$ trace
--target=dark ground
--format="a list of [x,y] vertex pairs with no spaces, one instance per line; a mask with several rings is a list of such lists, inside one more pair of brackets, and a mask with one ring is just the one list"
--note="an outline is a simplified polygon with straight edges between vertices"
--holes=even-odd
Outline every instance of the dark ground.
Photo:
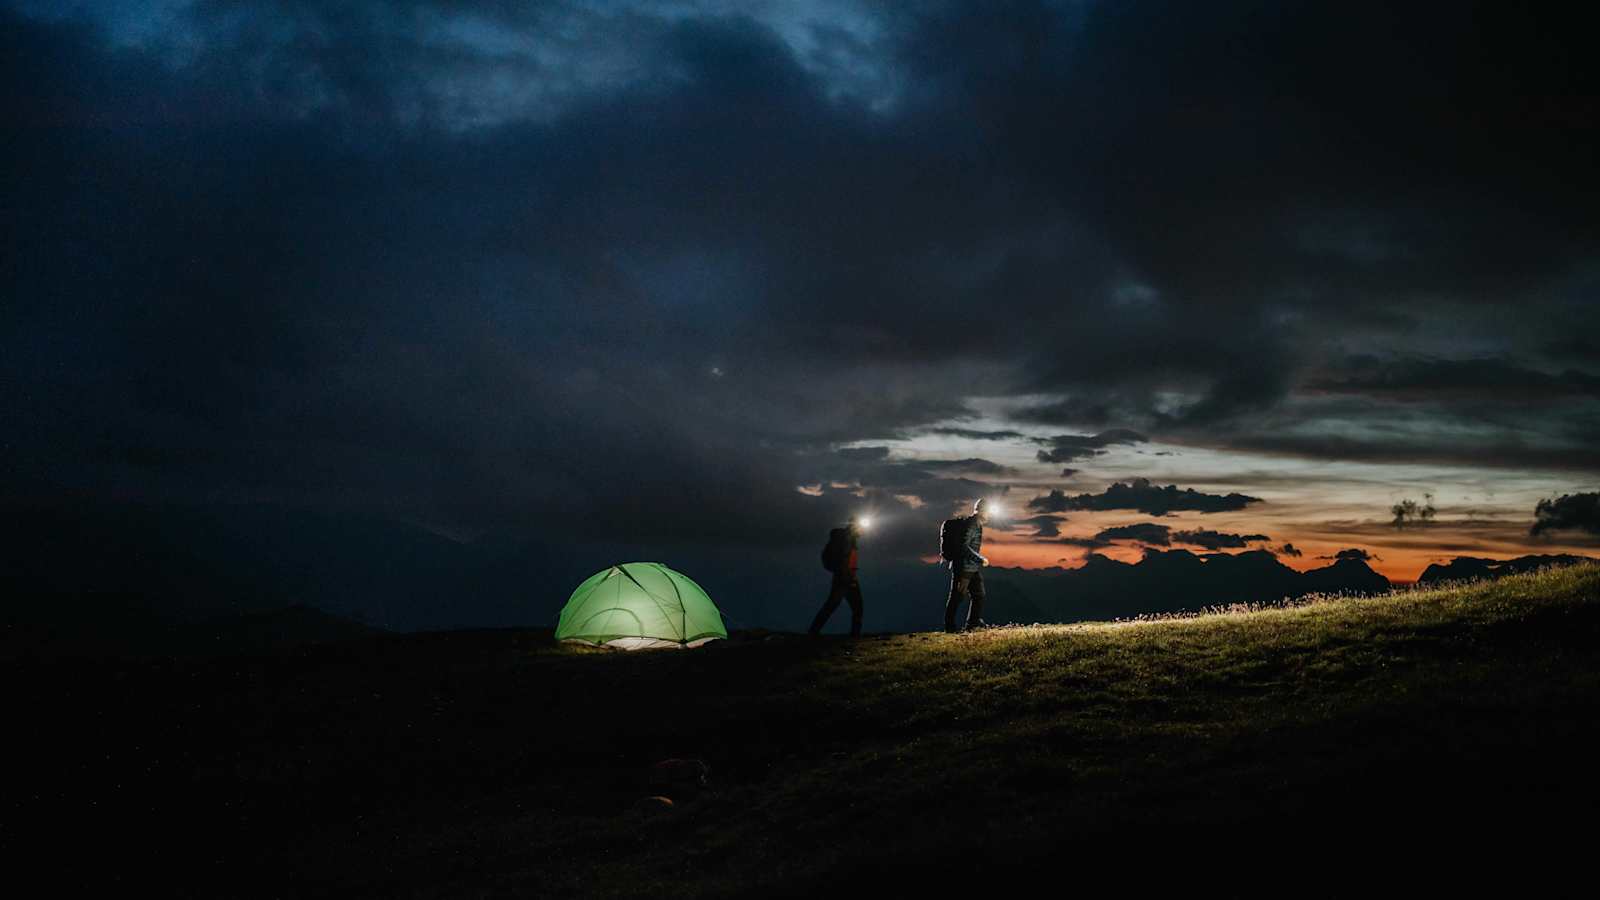
[[[13,776],[2,838],[62,890],[91,881],[205,896],[803,895],[872,887],[889,896],[1017,889],[1040,874],[1058,880],[1052,891],[1169,889],[1322,895],[1464,888],[1550,893],[1587,866],[1600,793],[1594,767],[1600,676],[1600,567],[1584,566],[1479,585],[1263,612],[1140,624],[1007,629],[972,636],[898,635],[851,641],[751,634],[712,650],[624,653],[554,646],[547,632],[495,631],[383,636],[291,651],[207,659],[7,663]],[[651,784],[648,766],[670,756],[705,759],[712,771],[703,791]],[[676,793],[671,811],[638,809],[641,796]]]

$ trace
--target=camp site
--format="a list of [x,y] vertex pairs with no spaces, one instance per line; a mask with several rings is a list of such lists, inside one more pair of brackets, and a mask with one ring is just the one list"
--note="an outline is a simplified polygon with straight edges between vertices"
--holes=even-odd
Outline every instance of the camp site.
[[[1362,598],[1314,597],[1294,605],[1110,623],[1006,626],[973,633],[872,634],[862,639],[734,632],[691,650],[674,641],[715,627],[715,610],[698,594],[679,607],[658,605],[670,571],[627,564],[602,570],[577,589],[567,609],[610,616],[619,602],[662,613],[655,649],[623,650],[595,641],[622,631],[608,624],[578,642],[541,629],[363,636],[276,652],[52,667],[12,697],[13,708],[53,724],[25,760],[38,779],[16,806],[52,833],[105,840],[104,873],[132,883],[171,869],[172,856],[141,852],[140,821],[161,810],[161,845],[183,847],[182,882],[200,894],[423,896],[800,896],[846,883],[885,892],[978,889],[1000,872],[1054,872],[1064,848],[1125,871],[1153,851],[1177,867],[1141,874],[1143,885],[1175,885],[1219,851],[1212,841],[1246,842],[1259,857],[1235,883],[1250,894],[1293,876],[1309,849],[1345,846],[1358,834],[1365,859],[1318,875],[1334,894],[1364,886],[1421,847],[1490,854],[1582,853],[1583,832],[1542,811],[1585,808],[1600,798],[1590,761],[1600,642],[1600,567],[1585,565]],[[1392,886],[1483,886],[1434,872],[1382,876]],[[1495,868],[1484,883],[1559,889],[1552,880]],[[47,708],[71,696],[72,717]],[[948,821],[984,823],[952,833]]]
[[0,0],[0,700],[7,778],[0,796],[0,898],[801,898],[1580,897],[1593,894],[1600,694],[1600,58],[1587,4],[1458,0]]

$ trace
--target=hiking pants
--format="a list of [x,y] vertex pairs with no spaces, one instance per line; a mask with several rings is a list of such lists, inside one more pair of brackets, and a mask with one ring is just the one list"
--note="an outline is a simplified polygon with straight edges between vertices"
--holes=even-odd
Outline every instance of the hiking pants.
[[961,572],[953,570],[951,574],[951,584],[945,612],[945,628],[953,631],[963,595],[971,600],[966,624],[973,625],[982,619],[982,607],[985,600],[985,591],[981,571]]
[[837,608],[842,599],[847,599],[850,605],[852,617],[851,626],[851,636],[859,636],[862,628],[863,606],[862,593],[855,572],[841,572],[834,575],[827,600],[812,622],[809,630],[811,634],[818,634],[827,620]]

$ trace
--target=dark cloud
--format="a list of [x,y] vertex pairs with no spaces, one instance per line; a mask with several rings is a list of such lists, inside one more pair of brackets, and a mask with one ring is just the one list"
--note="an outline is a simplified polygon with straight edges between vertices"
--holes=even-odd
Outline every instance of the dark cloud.
[[1215,550],[1244,548],[1250,543],[1271,541],[1268,536],[1260,534],[1239,534],[1225,533],[1204,529],[1174,531],[1171,536],[1173,542]]
[[[775,248],[804,254],[789,232],[814,226],[766,217],[767,204],[831,218],[810,199],[817,176],[715,187],[726,165],[776,173],[794,147],[790,126],[811,119],[851,144],[866,138],[871,125],[814,93],[769,33],[741,22],[651,23],[650,52],[688,79],[684,91],[571,95],[562,118],[548,122],[507,121],[468,135],[413,101],[438,84],[428,56],[393,46],[401,65],[365,70],[380,25],[364,5],[342,18],[301,6],[279,8],[288,35],[303,25],[329,40],[300,44],[265,28],[237,46],[207,16],[191,21],[196,55],[187,69],[105,50],[89,29],[6,21],[7,85],[34,80],[36,91],[4,94],[6,109],[28,137],[11,148],[35,173],[14,201],[30,228],[11,234],[29,264],[13,272],[18,314],[4,332],[5,388],[31,438],[10,448],[24,494],[67,484],[92,497],[247,499],[367,509],[471,529],[537,527],[559,520],[618,539],[650,538],[653,531],[742,542],[797,535],[840,512],[793,492],[822,465],[808,447],[885,436],[962,413],[956,377],[914,360],[886,358],[872,332],[832,310],[775,329],[753,273]],[[800,114],[780,127],[729,127],[768,102]],[[944,479],[922,491],[936,503],[975,488]],[[261,72],[280,73],[295,96],[273,95]],[[817,367],[805,346],[826,346],[836,365]],[[64,377],[50,360],[63,352],[80,360]],[[869,447],[840,458],[866,464],[883,452]]]
[[843,448],[836,451],[840,456],[852,461],[875,461],[887,459],[890,451],[888,447],[879,446],[877,447]]
[[1355,560],[1365,562],[1380,561],[1380,557],[1364,549],[1356,548],[1348,548],[1327,556],[1319,556],[1318,559]]
[[1037,457],[1040,462],[1055,463],[1070,462],[1103,454],[1107,446],[1138,443],[1147,440],[1144,436],[1127,429],[1115,429],[1092,435],[1058,435],[1047,439],[1050,445],[1049,449],[1038,451]]
[[1303,557],[1303,551],[1296,547],[1291,543],[1285,543],[1277,548],[1273,548],[1273,552],[1281,556],[1285,556],[1295,558]]
[[1026,406],[1013,413],[1021,421],[1052,425],[1102,426],[1112,421],[1119,407],[1101,398],[1089,398],[1069,397],[1050,403]]
[[1046,540],[1042,542],[1066,545],[1091,550],[1096,550],[1111,546],[1110,542],[1102,540],[1096,537],[1079,537],[1064,536]]
[[[1327,425],[1299,425],[1297,429],[1274,428],[1268,421],[1262,429],[1217,434],[1203,442],[1217,449],[1299,457],[1316,460],[1337,460],[1376,463],[1440,463],[1508,469],[1541,469],[1600,472],[1600,411],[1553,420],[1545,416],[1522,422],[1486,423],[1479,417],[1428,420],[1408,419],[1403,409],[1368,409],[1356,417],[1381,421],[1386,415],[1388,424],[1373,433],[1351,434],[1332,421]],[[1472,437],[1448,436],[1449,426],[1457,426]]]
[[[1016,400],[1018,419],[1076,431],[1042,450],[1055,463],[1152,438],[1239,452],[1600,470],[1600,414],[1593,347],[1571,337],[1594,332],[1596,79],[1586,33],[1556,11],[1508,5],[1296,4],[1262,17],[1257,3],[1111,3],[1041,7],[969,5],[838,7],[826,46],[805,16],[722,16],[683,4],[200,2],[130,41],[103,32],[93,3],[80,21],[0,9],[0,113],[7,123],[0,396],[9,427],[0,451],[5,501],[263,502],[367,513],[471,531],[537,529],[644,544],[664,537],[797,548],[866,503],[907,524],[906,554],[926,554],[926,528],[1006,474],[991,461],[895,461],[876,443],[928,435],[1021,442],[1019,429],[972,430],[974,397]],[[1058,490],[1028,502],[1029,510],[1224,511],[1257,502],[1138,482],[1071,497]]]
[[1036,529],[1030,537],[1037,538],[1056,538],[1060,536],[1059,525],[1064,521],[1064,517],[1048,515],[1041,515],[1015,520],[1011,524],[1017,527],[1031,527]]
[[1076,508],[1072,505],[1073,501],[1061,489],[1053,489],[1048,494],[1035,497],[1027,501],[1026,508],[1032,511],[1048,513],[1060,513]]
[[1591,339],[1580,337],[1565,336],[1545,342],[1540,348],[1542,353],[1552,358],[1564,360],[1576,360],[1591,363],[1600,363],[1600,344]]
[[1061,512],[1073,510],[1134,510],[1153,515],[1165,515],[1172,512],[1191,511],[1210,513],[1242,510],[1251,503],[1260,503],[1260,499],[1235,492],[1224,495],[1204,494],[1191,488],[1179,490],[1176,485],[1156,486],[1147,479],[1135,479],[1128,483],[1113,483],[1103,493],[1068,496],[1058,489],[1029,501],[1027,508],[1043,512]]
[[1534,522],[1530,529],[1530,535],[1539,536],[1552,531],[1580,531],[1590,534],[1600,534],[1600,492],[1563,495],[1558,498],[1540,500],[1536,505]]
[[1154,523],[1142,523],[1114,527],[1101,530],[1095,536],[1096,541],[1134,540],[1151,545],[1170,546],[1170,527]]
[[1027,437],[1021,433],[1011,430],[979,430],[955,427],[937,427],[924,430],[925,433],[979,440],[1020,440]]
[[1176,530],[1158,523],[1139,523],[1103,529],[1094,538],[1101,541],[1132,540],[1151,545],[1164,546],[1183,544],[1214,550],[1245,548],[1249,543],[1270,541],[1269,537],[1259,534],[1240,535],[1204,529],[1186,530]]
[[1060,473],[1060,477],[1065,478],[1069,478],[1077,474],[1083,470],[1071,467],[1063,467]]
[[991,476],[1005,475],[1011,471],[1009,468],[989,460],[978,458],[967,458],[956,460],[919,460],[907,463],[908,465],[928,471],[943,473],[956,473]]
[[1540,371],[1505,358],[1447,359],[1410,357],[1386,360],[1370,356],[1356,356],[1343,361],[1336,370],[1308,382],[1309,390],[1338,394],[1357,394],[1433,404],[1443,400],[1463,397],[1476,401],[1492,398],[1522,403],[1553,403],[1569,396],[1600,396],[1600,376],[1570,368],[1559,372]]

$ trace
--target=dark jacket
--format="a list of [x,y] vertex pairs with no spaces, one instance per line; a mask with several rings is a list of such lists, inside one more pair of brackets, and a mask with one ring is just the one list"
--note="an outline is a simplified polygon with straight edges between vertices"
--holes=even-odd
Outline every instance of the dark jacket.
[[[854,579],[858,565],[858,544],[859,532],[847,526],[831,530],[826,552],[833,554],[834,563],[829,567],[836,578]],[[829,565],[825,559],[824,566]]]
[[962,545],[962,553],[960,558],[951,562],[951,571],[962,573],[977,571],[989,561],[980,553],[983,535],[983,527],[977,515],[968,517],[967,530]]

